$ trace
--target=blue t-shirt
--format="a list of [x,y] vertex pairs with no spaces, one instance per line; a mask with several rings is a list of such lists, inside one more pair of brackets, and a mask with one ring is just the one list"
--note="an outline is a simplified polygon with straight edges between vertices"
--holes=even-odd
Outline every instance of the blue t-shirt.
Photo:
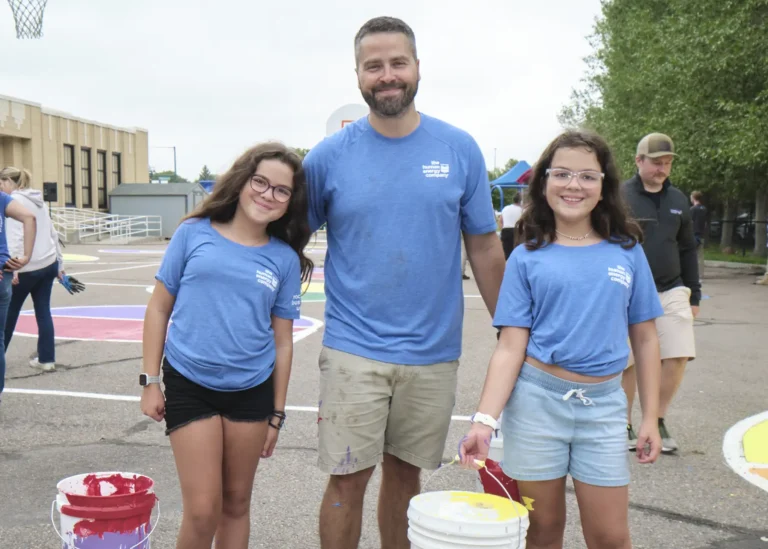
[[0,192],[0,268],[10,259],[10,254],[7,243],[6,228],[6,211],[7,207],[11,202],[13,200],[11,196],[1,191]]
[[527,354],[543,363],[556,365],[576,373],[591,376],[605,376],[620,372],[625,368],[629,352],[627,341],[629,325],[643,322],[663,315],[663,310],[646,257],[640,244],[626,250],[616,243],[604,241],[590,246],[578,247],[549,244],[538,250],[530,251],[523,245],[516,247],[508,259],[493,323],[498,328],[506,326],[529,328],[530,332]]
[[374,130],[365,116],[312,147],[304,162],[309,188],[311,229],[315,231],[326,221],[328,248],[324,266],[326,299],[324,344],[329,347],[387,363],[421,365],[453,360],[460,357],[464,302],[460,267],[462,231],[477,235],[497,230],[484,158],[475,140],[466,132],[422,113],[419,127],[405,138],[386,138]]
[[182,223],[175,232],[166,251],[156,277],[176,297],[164,352],[172,366],[193,382],[214,390],[229,391],[249,389],[267,380],[273,371],[276,353],[270,315],[286,319],[298,319],[300,314],[301,289],[299,259],[295,251],[283,241],[272,237],[267,245],[259,247],[244,246],[227,239],[212,227],[209,219],[189,219]]

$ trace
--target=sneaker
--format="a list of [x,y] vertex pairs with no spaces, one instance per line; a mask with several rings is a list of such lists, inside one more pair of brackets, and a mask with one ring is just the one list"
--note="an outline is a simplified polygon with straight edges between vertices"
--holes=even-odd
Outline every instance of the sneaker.
[[675,453],[678,449],[678,445],[674,439],[670,435],[665,425],[663,418],[659,418],[658,422],[659,430],[662,440],[662,453]]
[[40,363],[38,358],[33,358],[29,363],[30,367],[46,372],[47,371],[55,371],[55,363]]
[[627,427],[628,437],[628,451],[636,451],[637,440],[637,436],[633,429],[632,425],[628,423]]

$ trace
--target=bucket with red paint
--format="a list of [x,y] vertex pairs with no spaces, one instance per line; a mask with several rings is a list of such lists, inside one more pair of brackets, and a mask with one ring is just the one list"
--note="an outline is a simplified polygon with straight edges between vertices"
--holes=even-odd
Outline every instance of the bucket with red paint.
[[[132,473],[114,472],[99,472],[72,476],[62,480],[57,485],[58,492],[51,509],[52,523],[63,543],[62,549],[150,549],[150,538],[159,519],[159,503],[154,491],[154,481],[146,476]],[[158,508],[158,516],[153,527],[151,523],[151,516],[156,504]],[[60,514],[60,527],[56,528],[54,513],[56,509]]]

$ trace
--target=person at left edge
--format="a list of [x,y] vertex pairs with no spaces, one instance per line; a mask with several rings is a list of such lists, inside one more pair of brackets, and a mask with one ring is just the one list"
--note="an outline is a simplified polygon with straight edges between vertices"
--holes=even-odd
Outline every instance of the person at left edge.
[[[209,549],[215,536],[217,549],[247,549],[249,536],[251,491],[259,458],[272,455],[283,420],[293,352],[293,321],[299,317],[302,279],[308,282],[314,264],[303,253],[309,238],[305,178],[299,155],[279,143],[265,143],[246,151],[216,183],[212,193],[197,210],[183,220],[171,240],[156,277],[157,282],[146,312],[143,337],[142,412],[157,421],[165,420],[181,484],[183,515],[177,542],[177,549]],[[161,361],[165,394],[159,389]]]
[[[9,194],[0,191],[0,264],[2,268],[0,272],[0,327],[4,333],[7,314],[12,297],[12,284],[14,273],[28,264],[32,256],[37,233],[37,222],[34,214],[18,201],[13,199]],[[6,221],[9,217],[23,224],[23,256],[12,256],[8,246],[6,228]],[[6,365],[5,358],[5,347],[4,340],[0,355],[0,402],[4,391]],[[0,173],[0,179],[7,178],[8,172],[3,169]]]

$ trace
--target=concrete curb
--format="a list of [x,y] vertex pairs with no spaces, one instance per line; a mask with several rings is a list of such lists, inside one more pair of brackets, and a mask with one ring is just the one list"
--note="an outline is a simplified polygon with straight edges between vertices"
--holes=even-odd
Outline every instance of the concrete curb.
[[705,266],[710,267],[716,267],[739,270],[752,271],[758,274],[763,274],[766,270],[765,265],[755,264],[709,260],[705,260]]

